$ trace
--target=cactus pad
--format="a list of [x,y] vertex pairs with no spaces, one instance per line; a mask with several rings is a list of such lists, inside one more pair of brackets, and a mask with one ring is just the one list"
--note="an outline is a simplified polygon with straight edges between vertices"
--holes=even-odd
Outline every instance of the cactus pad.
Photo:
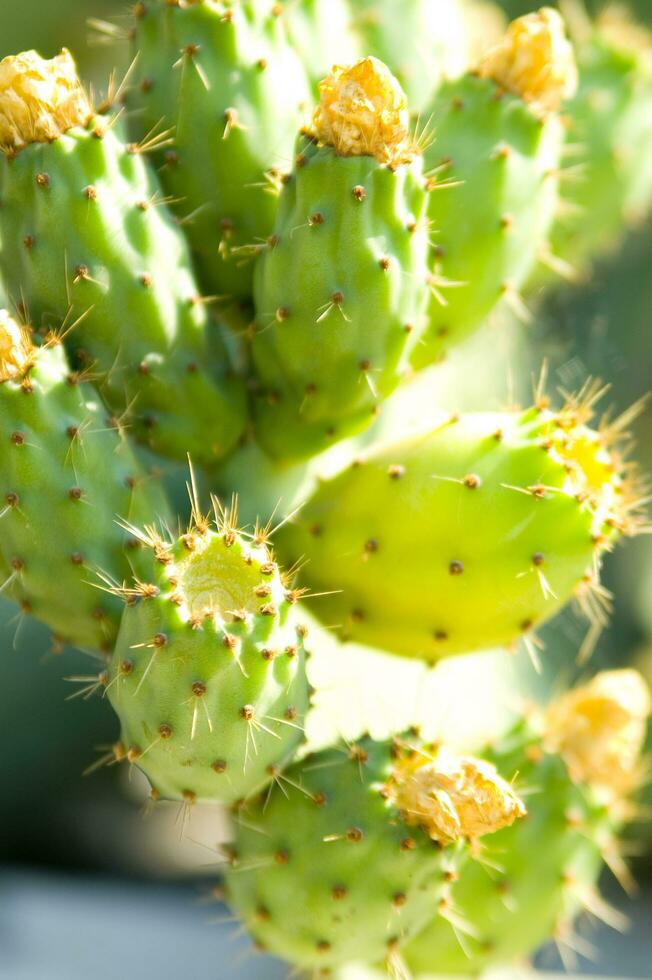
[[292,618],[292,594],[285,589],[278,569],[262,539],[250,541],[236,530],[232,513],[218,515],[219,527],[213,531],[195,508],[196,525],[177,542],[168,542],[145,532],[143,537],[151,557],[150,577],[122,591],[126,606],[110,672],[109,698],[120,719],[124,752],[147,774],[156,796],[189,801],[210,800],[231,803],[255,792],[271,780],[274,770],[289,758],[303,737],[303,721],[308,699],[303,638],[306,631]]

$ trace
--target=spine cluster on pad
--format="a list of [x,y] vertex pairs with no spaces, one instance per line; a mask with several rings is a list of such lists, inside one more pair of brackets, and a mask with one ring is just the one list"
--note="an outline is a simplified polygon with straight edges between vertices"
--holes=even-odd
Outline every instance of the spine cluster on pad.
[[217,528],[196,510],[194,525],[177,541],[164,540],[153,532],[144,532],[141,538],[150,558],[147,576],[115,590],[126,606],[109,674],[109,698],[120,719],[122,749],[148,776],[155,796],[192,802],[203,800],[231,803],[247,797],[270,781],[302,740],[308,698],[304,646],[305,628],[293,615],[293,594],[285,584],[261,533],[251,541],[237,531],[233,512],[221,512],[216,505]]

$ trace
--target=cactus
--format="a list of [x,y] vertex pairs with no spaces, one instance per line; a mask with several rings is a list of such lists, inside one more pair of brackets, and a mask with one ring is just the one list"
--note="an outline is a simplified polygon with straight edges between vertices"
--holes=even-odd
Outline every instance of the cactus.
[[636,534],[639,493],[617,451],[621,422],[595,431],[585,425],[597,392],[589,388],[558,412],[548,409],[544,398],[526,412],[475,414],[451,418],[430,432],[362,454],[345,472],[322,484],[295,519],[282,530],[277,544],[286,558],[306,557],[305,580],[315,591],[322,591],[336,567],[340,591],[320,599],[315,609],[347,639],[434,662],[442,656],[508,644],[529,633],[574,596],[591,612],[600,599],[598,575],[601,554],[622,534]]
[[295,594],[288,589],[267,547],[262,529],[251,541],[237,531],[235,511],[216,511],[216,527],[193,505],[194,525],[177,541],[166,540],[151,529],[140,533],[150,559],[148,575],[114,591],[126,601],[124,614],[111,665],[107,689],[111,703],[120,719],[122,746],[117,755],[137,764],[150,779],[155,798],[235,802],[262,788],[291,755],[302,738],[302,725],[308,699],[304,647],[305,629],[291,616]]
[[178,207],[207,292],[238,299],[249,298],[253,270],[242,250],[262,243],[272,231],[279,175],[291,162],[294,139],[309,101],[309,87],[302,64],[288,41],[281,5],[268,0],[246,0],[222,3],[217,0],[148,0],[136,4],[134,41],[138,54],[138,119],[143,134],[166,126],[173,130],[173,147],[166,153],[161,175],[166,190],[179,201]]
[[[191,270],[185,241],[168,216],[158,185],[146,168],[138,148],[123,141],[109,119],[95,116],[78,80],[71,56],[66,52],[47,62],[31,51],[0,64],[0,143],[3,149],[2,266],[10,294],[24,301],[36,326],[68,325],[67,344],[79,363],[101,374],[101,391],[115,413],[132,415],[137,436],[159,453],[183,460],[189,451],[197,462],[212,462],[234,446],[244,427],[244,393],[240,381],[229,378],[225,351],[218,357],[208,355],[208,318]],[[210,437],[198,424],[197,411],[212,419]]]
[[590,683],[562,696],[543,713],[521,721],[487,756],[504,773],[518,773],[517,787],[527,787],[528,817],[486,840],[482,862],[465,863],[450,896],[458,915],[459,932],[440,915],[405,948],[405,957],[414,978],[440,973],[447,976],[477,974],[491,966],[504,965],[526,957],[551,936],[572,943],[573,921],[583,908],[613,924],[616,915],[600,897],[596,884],[604,861],[619,875],[624,867],[616,839],[633,810],[628,797],[639,783],[642,774],[640,757],[650,705],[650,693],[641,676],[634,670],[599,673]]
[[346,69],[336,68],[320,86],[321,96],[311,131],[301,138],[294,171],[282,191],[274,233],[257,268],[255,285],[256,333],[253,342],[253,358],[261,388],[256,401],[256,431],[259,442],[270,455],[284,459],[308,457],[371,423],[379,401],[396,387],[406,369],[408,356],[423,330],[427,287],[427,226],[424,220],[426,200],[419,150],[410,135],[406,99],[397,82],[382,63],[369,57]]
[[260,944],[302,969],[330,970],[351,960],[396,960],[402,945],[430,917],[433,908],[447,909],[451,887],[464,860],[463,840],[476,840],[523,817],[526,807],[491,765],[472,758],[459,758],[443,750],[421,746],[408,736],[388,742],[375,742],[367,737],[352,745],[339,745],[309,756],[278,778],[278,787],[236,814],[236,833],[227,880],[227,899]]
[[433,225],[433,289],[429,307],[429,329],[412,357],[418,368],[442,358],[451,346],[463,340],[497,308],[506,303],[522,317],[528,315],[519,293],[545,247],[557,200],[557,178],[565,132],[558,111],[563,101],[574,93],[578,77],[573,54],[558,13],[548,8],[512,22],[502,40],[483,57],[478,70],[441,86],[428,110],[435,133],[426,153],[426,167],[431,176],[433,191],[429,199],[429,216]]
[[103,581],[118,584],[140,567],[139,541],[116,522],[118,518],[140,522],[172,521],[163,492],[139,464],[120,424],[107,413],[92,385],[70,370],[58,338],[53,336],[44,347],[34,348],[27,332],[4,311],[0,311],[0,467],[1,517],[0,554],[7,570],[1,586],[22,608],[51,627],[58,642],[67,642],[92,651],[111,652],[118,632],[122,604],[100,588]]
[[[602,384],[589,380],[555,408],[545,394],[545,368],[530,407],[490,409],[513,355],[516,316],[496,343],[490,329],[509,305],[523,320],[537,256],[559,272],[582,268],[651,204],[648,43],[614,36],[613,20],[573,29],[579,72],[560,15],[546,7],[506,25],[484,0],[138,0],[126,29],[136,60],[96,111],[66,50],[48,62],[33,50],[0,61],[0,297],[15,315],[0,310],[0,594],[53,630],[56,651],[66,641],[101,659],[79,693],[105,695],[121,725],[119,739],[94,766],[124,762],[139,770],[152,800],[180,803],[183,833],[191,807],[216,803],[227,830],[225,896],[253,939],[299,972],[342,979],[358,969],[397,977],[474,973],[528,956],[551,935],[563,942],[582,908],[604,913],[596,882],[604,861],[625,881],[620,834],[635,811],[650,696],[635,671],[607,672],[515,717],[505,692],[534,690],[541,626],[571,603],[591,621],[582,658],[608,621],[612,598],[601,582],[603,561],[620,539],[645,531],[644,484],[631,460],[629,429],[640,407],[595,422]],[[564,350],[559,379],[575,384],[584,353]],[[557,684],[570,670],[566,645],[545,661]],[[583,181],[563,171],[581,154]],[[517,671],[504,654],[522,644]],[[189,464],[189,506],[181,482]]]

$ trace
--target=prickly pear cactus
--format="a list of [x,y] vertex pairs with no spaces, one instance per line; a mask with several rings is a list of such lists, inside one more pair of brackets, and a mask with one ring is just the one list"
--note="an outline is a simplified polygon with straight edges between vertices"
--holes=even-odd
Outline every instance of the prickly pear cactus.
[[[171,219],[156,180],[145,166],[140,148],[123,140],[109,118],[94,116],[67,51],[48,62],[31,52],[0,63],[0,143],[5,155],[2,161],[3,203],[0,220],[2,268],[10,295],[25,304],[36,327],[66,327],[66,342],[78,366],[88,367],[100,376],[103,395],[116,413],[128,416],[140,439],[163,455],[184,459],[189,452],[199,463],[219,459],[234,446],[245,425],[243,383],[231,377],[225,349],[216,357],[216,338],[209,351],[207,311],[191,271],[186,243]],[[198,411],[212,419],[210,436],[199,426]]]
[[[505,25],[484,0],[143,0],[108,32],[131,42],[135,61],[95,110],[67,51],[48,62],[33,50],[0,61],[0,296],[13,313],[0,311],[0,594],[53,630],[56,650],[66,641],[103,659],[79,693],[105,695],[120,723],[119,741],[94,765],[126,762],[150,782],[151,800],[180,803],[184,833],[190,805],[219,804],[228,832],[226,890],[232,909],[259,946],[312,976],[474,974],[524,958],[552,936],[563,942],[583,908],[607,916],[595,884],[604,862],[626,880],[618,836],[634,812],[651,697],[635,671],[606,672],[511,721],[543,644],[536,630],[571,602],[591,620],[583,657],[607,624],[612,598],[600,581],[603,560],[620,539],[648,530],[628,431],[641,407],[594,422],[602,385],[589,380],[555,409],[544,393],[545,368],[530,408],[496,409],[519,323],[506,324],[505,307],[527,320],[522,289],[533,289],[536,258],[560,273],[582,267],[651,203],[650,77],[645,41],[614,36],[613,16],[587,28],[573,14],[572,47],[561,16],[548,7]],[[490,743],[472,719],[480,697],[493,714]],[[573,349],[557,374],[567,388],[584,355]],[[517,669],[492,668],[520,643],[525,647]]]
[[544,399],[526,412],[477,414],[451,418],[429,433],[365,453],[336,478],[323,484],[279,536],[279,548],[288,559],[307,558],[303,578],[316,591],[323,591],[332,567],[337,566],[339,591],[318,600],[314,610],[346,638],[433,662],[446,655],[508,644],[526,635],[575,596],[591,614],[599,615],[599,568],[601,555],[623,534],[636,533],[639,494],[617,452],[620,425],[593,430],[585,424],[596,391],[588,391],[556,413],[548,408]]
[[410,135],[406,97],[395,79],[377,59],[367,58],[346,69],[337,68],[320,84],[321,99],[310,131],[300,139],[294,170],[282,190],[276,224],[258,265],[255,284],[256,326],[252,352],[260,387],[256,402],[256,431],[259,442],[270,455],[283,459],[309,457],[370,424],[381,400],[397,386],[408,365],[408,357],[423,331],[428,288],[426,198],[420,151]]
[[139,523],[173,519],[158,482],[142,468],[127,441],[123,427],[105,409],[93,386],[69,368],[60,340],[53,336],[44,347],[34,348],[27,332],[4,311],[0,311],[0,541],[0,551],[6,570],[2,580],[2,592],[17,600],[24,614],[30,614],[50,626],[57,642],[69,642],[92,651],[111,652],[118,632],[122,604],[102,587],[118,583],[140,570],[140,542],[117,519]]
[[[485,842],[482,862],[465,862],[450,895],[459,917],[454,925],[440,915],[405,948],[405,960],[416,978],[436,974],[469,976],[528,956],[550,937],[572,944],[573,922],[582,909],[613,923],[620,920],[598,893],[598,878],[605,861],[617,875],[626,874],[618,843],[618,835],[634,811],[629,796],[642,778],[641,754],[650,707],[650,692],[636,671],[624,670],[598,674],[593,681],[557,699],[547,710],[522,721],[486,754],[503,773],[518,773],[516,788],[527,787],[528,818],[496,833]],[[533,862],[536,853],[545,854],[545,861]]]
[[465,858],[462,841],[477,839],[523,817],[526,807],[492,766],[477,759],[457,758],[441,750],[419,746],[418,739],[408,737],[377,743],[368,738],[310,755],[277,778],[277,785],[235,815],[237,829],[227,879],[227,897],[256,939],[271,951],[303,969],[328,970],[350,961],[387,960],[390,965],[399,959],[401,945],[431,916],[433,907],[448,910],[452,885]]
[[233,3],[216,0],[146,0],[135,5],[134,43],[139,56],[135,69],[138,77],[137,114],[140,135],[168,129],[173,143],[164,153],[161,178],[167,191],[177,200],[177,209],[196,257],[206,291],[235,299],[249,297],[253,267],[247,248],[261,244],[272,231],[280,175],[290,164],[295,136],[310,101],[308,81],[300,59],[288,41],[282,5],[269,0],[239,0]]
[[422,343],[414,349],[413,362],[420,367],[441,359],[450,347],[462,341],[501,305],[507,305],[522,318],[529,315],[519,293],[537,260],[549,251],[547,240],[557,201],[558,175],[565,132],[558,112],[564,100],[575,93],[577,70],[570,42],[565,38],[563,22],[556,11],[549,9],[513,21],[502,40],[484,55],[477,70],[441,86],[427,110],[435,133],[424,157],[433,188],[429,198],[429,216],[433,225],[432,280],[428,330]]
[[106,687],[111,702],[121,721],[121,752],[147,774],[156,798],[233,802],[250,795],[269,782],[301,742],[309,692],[305,672],[304,629],[291,613],[296,595],[286,586],[261,532],[251,542],[237,531],[234,511],[218,512],[216,528],[194,507],[195,524],[177,541],[167,540],[150,530],[141,534],[150,558],[149,575],[114,591],[126,605]]

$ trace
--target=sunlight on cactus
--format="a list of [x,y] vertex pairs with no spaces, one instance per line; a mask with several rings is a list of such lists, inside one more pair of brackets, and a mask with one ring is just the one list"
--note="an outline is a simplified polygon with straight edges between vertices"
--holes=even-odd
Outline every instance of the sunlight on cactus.
[[[586,664],[616,603],[601,575],[614,546],[647,531],[646,492],[630,431],[645,405],[598,416],[609,386],[587,377],[577,392],[555,391],[544,364],[530,404],[459,413],[438,391],[482,389],[482,351],[535,319],[542,294],[583,275],[652,209],[652,45],[646,32],[613,11],[594,21],[571,4],[569,22],[548,6],[507,23],[485,0],[140,0],[108,35],[131,43],[132,67],[100,100],[84,84],[67,49],[48,61],[33,49],[0,61],[0,276],[0,589],[21,619],[30,615],[51,629],[54,649],[71,644],[95,659],[74,696],[105,696],[120,723],[120,735],[88,768],[120,763],[149,783],[151,805],[170,800],[182,806],[181,833],[190,807],[222,804],[230,838],[222,853],[226,898],[254,941],[306,977],[471,975],[523,961],[550,939],[571,945],[581,911],[621,924],[597,888],[605,864],[626,887],[631,880],[620,835],[638,817],[651,691],[635,669],[590,672]],[[569,606],[589,625],[578,655],[586,677],[573,687],[562,677],[544,705],[516,699],[493,738],[461,749],[458,734],[495,690],[473,664],[525,649],[533,675],[547,659],[539,629]],[[443,707],[426,701],[405,727],[390,723],[402,678],[423,694],[445,676],[427,669],[452,657],[463,666],[446,681],[456,726],[438,718],[436,741],[418,729]],[[367,696],[390,706],[371,727],[352,707]],[[450,352],[457,366],[446,383],[440,363]]]

